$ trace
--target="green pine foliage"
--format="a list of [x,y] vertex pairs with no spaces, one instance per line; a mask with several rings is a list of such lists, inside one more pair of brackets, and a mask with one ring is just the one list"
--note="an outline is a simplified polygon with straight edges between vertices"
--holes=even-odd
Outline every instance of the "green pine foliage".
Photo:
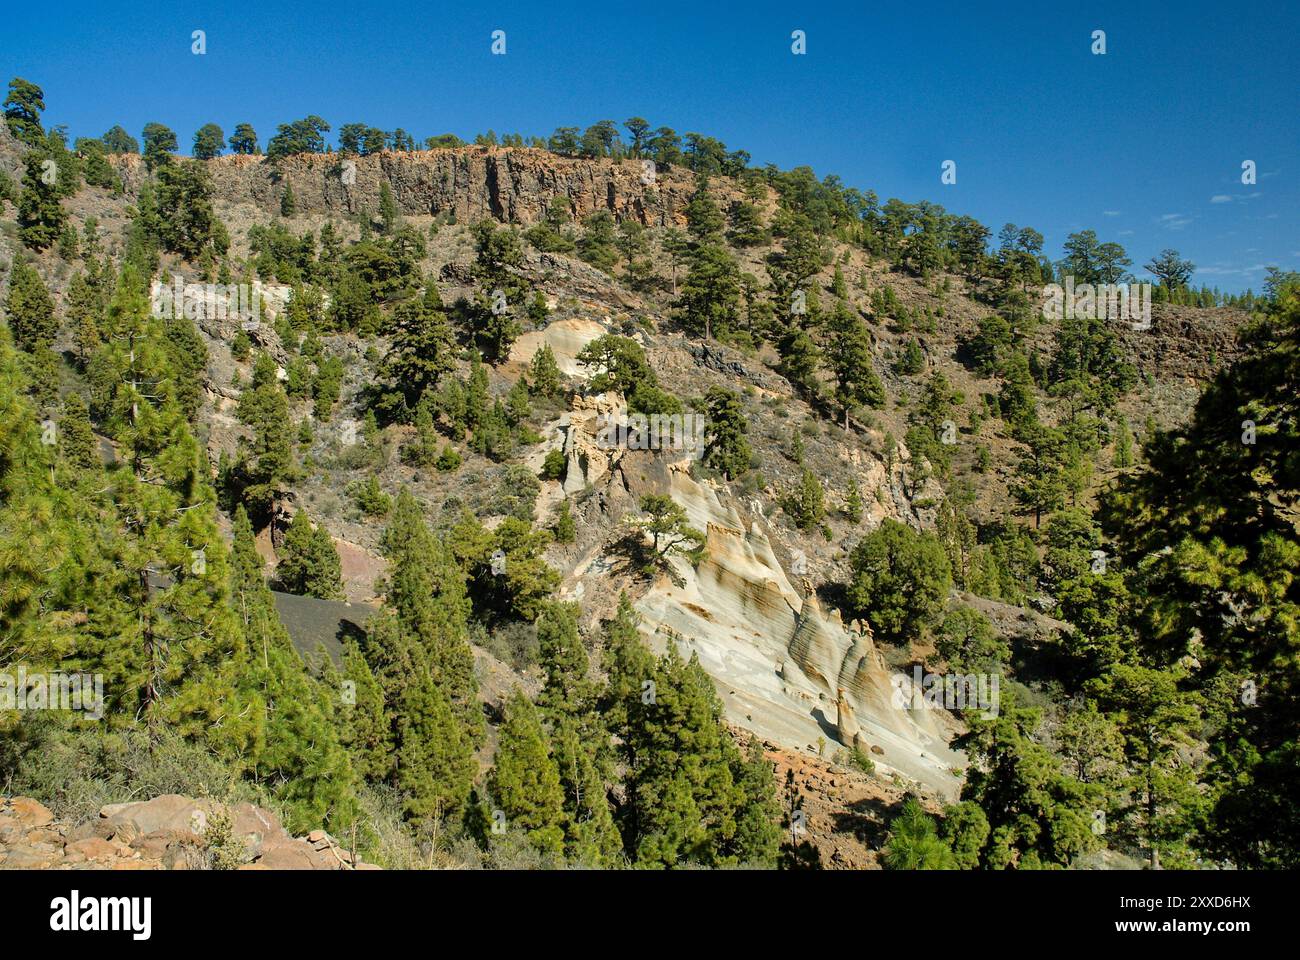
[[53,300],[35,267],[16,257],[11,268],[5,305],[9,328],[17,345],[24,349],[31,351],[49,347],[57,331]]
[[624,782],[626,796],[619,813],[625,848],[639,866],[664,868],[696,863],[708,866],[724,866],[744,863],[766,867],[775,863],[778,837],[765,818],[776,813],[773,781],[756,778],[757,764],[750,768],[722,722],[722,709],[712,682],[694,657],[684,662],[673,644],[657,662],[632,646],[638,644],[634,617],[624,602],[606,645],[611,650],[609,712],[627,771]]
[[951,568],[940,540],[930,532],[920,532],[887,517],[877,529],[866,535],[849,556],[853,576],[847,587],[847,599],[870,623],[877,636],[898,642],[917,638],[934,621],[951,584]]
[[276,568],[276,576],[281,588],[288,592],[323,599],[337,599],[342,597],[341,563],[332,539],[324,526],[312,524],[305,510],[299,510],[294,516],[283,536]]
[[489,777],[489,790],[508,827],[522,831],[530,843],[543,852],[559,856],[564,850],[564,794],[556,761],[536,707],[517,689],[506,703],[504,720],[501,726],[495,763]]

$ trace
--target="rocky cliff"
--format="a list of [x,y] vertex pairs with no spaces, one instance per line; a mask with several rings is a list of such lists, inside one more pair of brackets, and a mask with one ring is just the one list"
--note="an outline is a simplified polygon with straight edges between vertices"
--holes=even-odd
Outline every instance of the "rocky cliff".
[[[654,171],[635,160],[565,158],[537,149],[478,146],[415,152],[385,152],[357,158],[333,153],[300,155],[272,162],[261,156],[225,156],[206,162],[217,200],[233,204],[249,203],[268,213],[278,214],[285,186],[292,188],[297,214],[342,217],[366,210],[377,213],[382,183],[388,184],[401,213],[407,216],[451,216],[458,222],[470,222],[486,217],[527,226],[542,219],[553,196],[567,197],[576,219],[604,209],[620,220],[634,219],[648,226],[684,226],[684,207],[694,187],[694,175],[679,166]],[[128,195],[135,196],[147,177],[142,157],[121,154],[112,158]],[[734,186],[724,185],[725,193],[734,193]]]

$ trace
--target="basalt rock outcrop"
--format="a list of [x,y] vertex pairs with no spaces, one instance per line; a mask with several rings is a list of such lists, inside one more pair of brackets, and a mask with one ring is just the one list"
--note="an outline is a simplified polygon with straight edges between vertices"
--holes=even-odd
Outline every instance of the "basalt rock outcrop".
[[[650,226],[679,226],[685,224],[684,209],[694,186],[694,175],[682,167],[650,169],[637,160],[566,158],[538,149],[473,146],[417,152],[387,152],[360,157],[337,154],[306,154],[270,161],[261,156],[223,156],[206,162],[217,200],[233,204],[250,203],[269,213],[277,212],[286,186],[292,188],[297,214],[342,217],[365,210],[377,212],[382,184],[387,183],[401,213],[410,216],[454,216],[457,222],[470,222],[487,217],[527,226],[542,220],[553,196],[568,198],[573,216],[579,220],[600,210]],[[147,176],[141,157],[119,154],[111,159],[129,196],[135,196]],[[735,189],[720,179],[715,189],[727,194]]]

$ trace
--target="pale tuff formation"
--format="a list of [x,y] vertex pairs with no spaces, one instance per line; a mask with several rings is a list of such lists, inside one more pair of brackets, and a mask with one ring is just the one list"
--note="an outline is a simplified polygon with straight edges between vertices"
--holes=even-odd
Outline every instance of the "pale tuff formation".
[[797,591],[776,556],[765,516],[750,513],[713,483],[693,481],[682,464],[669,470],[671,494],[687,511],[693,525],[707,533],[707,555],[697,568],[677,564],[678,583],[663,577],[638,603],[644,627],[659,644],[675,642],[685,657],[694,652],[717,683],[732,720],[785,747],[815,752],[819,739],[872,753],[883,774],[895,773],[936,793],[952,797],[961,784],[952,772],[965,766],[963,755],[946,746],[957,727],[943,711],[900,709],[893,704],[893,686],[899,678],[885,663],[865,623],[844,624],[838,610],[825,611],[808,583]]
[[315,830],[303,838],[291,838],[271,811],[246,803],[229,805],[171,794],[140,802],[107,805],[100,810],[98,818],[76,823],[56,821],[50,809],[27,797],[0,798],[0,869],[91,869],[114,870],[208,869],[219,863],[227,868],[297,870],[379,869],[355,859],[352,853],[323,830]]
[[[961,783],[951,772],[964,766],[964,757],[945,745],[957,728],[943,712],[895,707],[894,687],[907,679],[886,666],[865,623],[844,625],[838,611],[824,612],[809,584],[796,591],[774,549],[767,519],[755,505],[736,500],[711,482],[691,479],[688,461],[600,444],[600,424],[621,405],[616,394],[575,397],[572,410],[547,427],[548,442],[533,456],[539,463],[550,449],[563,450],[567,463],[562,492],[570,497],[590,488],[597,490],[603,510],[633,512],[640,494],[667,492],[687,511],[691,525],[707,534],[707,555],[697,568],[676,562],[675,578],[662,578],[636,603],[647,638],[656,648],[675,641],[684,657],[694,652],[716,681],[730,720],[785,748],[816,752],[819,739],[872,754],[882,772],[894,772],[932,792],[953,796]],[[874,457],[855,466],[867,488],[889,491],[894,510],[868,499],[869,522],[911,513],[899,479],[908,466],[905,450],[892,470]],[[589,322],[582,329],[548,330],[546,338],[562,366],[603,329]],[[575,598],[580,582],[619,569],[620,558],[601,550],[579,562],[566,579]],[[561,490],[545,490],[538,511],[544,514]],[[540,336],[512,358],[522,362],[543,342]]]
[[[954,797],[961,782],[952,772],[965,766],[964,756],[946,746],[958,728],[946,712],[896,705],[895,687],[910,681],[886,665],[865,623],[844,624],[837,610],[824,611],[809,583],[797,590],[778,556],[772,537],[780,535],[757,506],[736,498],[711,481],[696,482],[690,475],[690,460],[656,456],[656,452],[608,448],[598,442],[600,418],[618,406],[617,395],[576,397],[571,411],[549,426],[547,449],[563,449],[568,465],[562,489],[570,496],[591,488],[605,511],[633,516],[641,494],[668,492],[686,511],[691,525],[707,535],[707,554],[698,567],[674,560],[674,577],[662,577],[635,603],[648,641],[659,650],[672,641],[686,658],[694,653],[716,682],[730,720],[785,748],[816,753],[822,739],[828,756],[840,745],[870,753],[882,774],[895,773],[933,793]],[[605,544],[578,562],[564,582],[575,599],[621,568],[623,559]],[[889,489],[895,479],[883,463],[873,458],[859,467],[868,489]],[[872,522],[900,513],[871,502]],[[544,502],[558,498],[559,489],[544,491]]]

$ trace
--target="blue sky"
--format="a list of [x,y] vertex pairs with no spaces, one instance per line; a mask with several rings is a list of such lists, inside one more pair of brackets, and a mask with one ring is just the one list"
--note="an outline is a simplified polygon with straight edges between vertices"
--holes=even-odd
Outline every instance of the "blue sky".
[[[640,115],[657,125],[709,134],[752,153],[755,164],[804,165],[885,198],[928,199],[999,229],[1007,220],[1043,231],[1053,258],[1067,232],[1088,228],[1125,245],[1137,268],[1164,247],[1173,247],[1199,265],[1194,281],[1234,291],[1261,284],[1265,264],[1300,270],[1300,124],[1299,6],[1292,4],[1062,4],[1002,2],[976,12],[970,4],[714,4],[545,2],[470,4],[384,2],[123,4],[100,2],[11,5],[0,41],[0,72],[33,80],[46,90],[48,123],[65,123],[73,135],[97,135],[119,122],[134,135],[151,119],[175,128],[184,146],[201,124],[251,122],[264,142],[278,123],[317,112],[335,127],[353,120],[423,136],[450,131],[466,137],[485,130],[547,135],[556,127]],[[1242,160],[1255,160],[1259,179],[1253,187],[1240,183]],[[491,32],[506,30],[507,55],[490,54]],[[191,54],[191,32],[206,30],[207,55]],[[806,31],[807,54],[791,54],[791,31]],[[941,163],[957,162],[957,184],[940,184]],[[1106,30],[1107,54],[1090,53],[1095,29]]]

